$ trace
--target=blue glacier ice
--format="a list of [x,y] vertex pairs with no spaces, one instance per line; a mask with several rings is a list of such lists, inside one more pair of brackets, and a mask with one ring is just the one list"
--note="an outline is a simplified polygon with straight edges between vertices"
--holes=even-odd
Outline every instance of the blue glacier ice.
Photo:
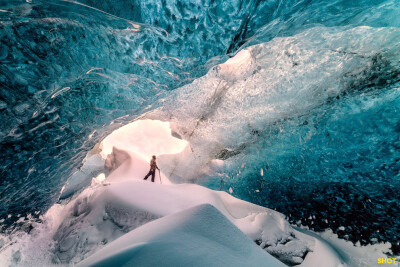
[[200,0],[195,1],[137,0],[122,1],[66,0],[0,0],[0,210],[1,230],[6,233],[23,224],[19,218],[31,213],[34,217],[45,211],[58,200],[61,189],[72,175],[82,167],[82,161],[90,150],[112,131],[137,118],[144,117],[173,122],[173,131],[191,144],[191,149],[182,153],[188,161],[177,163],[176,179],[184,175],[185,166],[192,165],[201,170],[220,160],[224,163],[212,172],[198,172],[190,180],[210,187],[230,192],[235,196],[263,206],[273,208],[287,215],[290,222],[306,225],[315,230],[330,228],[343,238],[366,244],[385,241],[392,243],[392,252],[399,254],[400,230],[400,61],[400,6],[397,0],[357,0],[224,1]]

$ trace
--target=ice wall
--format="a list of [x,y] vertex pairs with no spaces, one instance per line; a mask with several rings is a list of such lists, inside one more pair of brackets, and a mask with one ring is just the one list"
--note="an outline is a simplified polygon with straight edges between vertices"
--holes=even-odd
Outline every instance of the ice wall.
[[[215,67],[206,75],[172,93],[164,100],[161,108],[147,115],[151,118],[169,118],[174,131],[190,142],[191,148],[176,156],[169,157],[168,161],[173,174],[200,182],[217,189],[231,190],[234,194],[260,204],[275,207],[289,215],[293,222],[300,222],[319,229],[331,227],[347,238],[364,244],[386,240],[398,242],[398,230],[399,221],[390,219],[394,210],[398,211],[399,161],[399,82],[400,66],[399,49],[400,31],[396,28],[382,28],[360,27],[350,29],[315,27],[293,37],[275,38],[269,42],[247,48],[225,63]],[[212,172],[216,160],[221,160],[225,163]],[[209,176],[207,182],[196,180],[201,175]],[[340,230],[343,226],[350,226],[351,233]]]
[[[359,229],[343,231],[352,240],[379,241],[391,238],[392,244],[398,244],[398,221],[391,216],[398,211],[399,133],[398,119],[399,45],[399,6],[396,0],[380,1],[229,1],[103,1],[13,1],[0,1],[0,150],[0,216],[4,229],[25,215],[45,210],[55,202],[63,185],[79,167],[87,152],[111,131],[136,118],[157,109],[151,116],[176,123],[177,133],[190,140],[194,151],[186,150],[188,162],[177,162],[182,168],[191,161],[190,155],[199,155],[197,177],[187,177],[196,182],[200,175],[208,174],[207,184],[211,187],[232,190],[233,194],[266,205],[273,206],[315,228],[338,227],[340,223],[363,225]],[[217,67],[239,50],[237,58]],[[348,212],[367,209],[364,218],[361,212]],[[185,113],[173,112],[173,107]]]

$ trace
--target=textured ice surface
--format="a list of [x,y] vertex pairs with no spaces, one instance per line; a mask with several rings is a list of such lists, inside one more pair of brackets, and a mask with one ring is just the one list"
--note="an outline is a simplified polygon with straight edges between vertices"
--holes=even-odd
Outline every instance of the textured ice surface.
[[[400,70],[399,46],[400,32],[397,28],[381,28],[361,27],[350,29],[334,29],[315,27],[293,37],[276,38],[267,43],[249,47],[238,55],[234,70],[229,62],[216,66],[204,76],[170,94],[162,100],[162,108],[148,114],[148,118],[165,119],[171,122],[173,130],[190,142],[190,147],[179,155],[169,156],[165,167],[174,175],[197,181],[199,176],[206,175],[210,178],[205,184],[212,187],[227,190],[231,187],[236,194],[257,203],[277,207],[289,215],[294,223],[300,218],[302,223],[322,228],[333,224],[335,229],[344,224],[353,226],[350,222],[355,220],[360,228],[354,231],[348,239],[367,243],[373,238],[397,242],[399,221],[393,220],[377,221],[377,217],[390,218],[394,210],[398,210],[398,194],[399,146],[399,86],[398,81]],[[304,193],[313,197],[314,204],[308,209]],[[225,164],[212,171],[215,160],[223,160]],[[318,218],[307,220],[310,215]],[[293,212],[294,207],[303,210]]]
[[92,179],[101,173],[105,172],[105,167],[104,169],[105,162],[103,158],[102,158],[100,154],[91,155],[89,154],[83,162],[83,165],[81,169],[73,174],[66,185],[63,188],[61,192],[60,199],[63,199],[69,197],[77,191],[86,187],[90,184]]
[[[125,1],[26,1],[0,1],[0,151],[0,215],[3,229],[22,219],[16,226],[26,225],[24,219],[46,210],[56,201],[65,182],[78,170],[88,151],[111,131],[156,108],[171,109],[174,98],[180,95],[181,111],[193,108],[189,113],[170,118],[157,113],[165,121],[177,121],[177,117],[191,123],[187,128],[197,130],[181,135],[191,139],[193,151],[189,148],[182,153],[188,159],[186,163],[174,157],[164,158],[164,168],[177,165],[176,170],[170,169],[167,174],[177,181],[183,177],[202,182],[210,187],[225,190],[259,204],[276,208],[287,214],[292,222],[300,222],[316,229],[330,227],[342,237],[364,244],[386,240],[399,247],[399,221],[393,214],[399,213],[399,71],[398,50],[399,6],[397,0],[235,1]],[[239,51],[238,58],[246,59],[248,55],[244,47],[250,52],[252,61],[238,69],[227,67],[212,70],[206,79],[196,80],[190,90],[184,86]],[[194,162],[192,155],[199,155],[199,160]],[[196,91],[192,97],[182,95]],[[185,171],[189,166],[197,172]],[[201,84],[212,89],[195,87]],[[207,104],[211,111],[203,112]]]
[[[349,117],[356,116],[360,117],[386,98],[396,100],[398,93],[397,80],[399,72],[399,56],[397,52],[400,33],[397,29],[378,29],[365,27],[348,30],[314,28],[294,37],[284,38],[277,38],[267,43],[249,47],[227,62],[215,67],[206,75],[170,94],[162,102],[162,108],[148,114],[150,118],[169,119],[174,130],[185,139],[190,141],[191,151],[182,158],[183,167],[169,166],[178,172],[190,165],[205,165],[214,159],[228,159],[241,153],[251,158],[247,162],[256,162],[265,155],[272,160],[295,153],[299,149],[303,150],[299,160],[311,151],[313,138],[322,131],[331,131],[326,127],[320,130],[318,124],[325,124],[327,120],[340,121],[341,114],[345,113]],[[354,138],[350,130],[335,133],[345,139]],[[351,102],[341,109],[334,109],[335,114],[330,118],[331,107],[342,105],[342,101]],[[374,99],[376,91],[367,87],[380,88],[383,99]],[[389,138],[397,138],[396,123],[397,118],[393,118],[394,127]],[[288,171],[295,162],[289,162],[282,171]],[[295,129],[303,130],[303,126],[309,128],[303,133],[293,133]],[[316,151],[316,153],[333,154],[339,151]],[[355,99],[360,102],[358,107],[352,103]],[[242,161],[234,160],[234,164],[241,165]],[[370,154],[371,161],[377,154]],[[343,173],[337,173],[344,180]],[[347,140],[352,143],[358,139]],[[199,169],[197,166],[189,171]],[[353,165],[358,162],[354,158]],[[199,176],[192,171],[194,177]],[[396,113],[395,105],[392,112]],[[390,153],[396,153],[392,148]],[[343,44],[342,39],[348,40]],[[325,173],[330,171],[324,168]],[[336,178],[337,174],[332,174]]]

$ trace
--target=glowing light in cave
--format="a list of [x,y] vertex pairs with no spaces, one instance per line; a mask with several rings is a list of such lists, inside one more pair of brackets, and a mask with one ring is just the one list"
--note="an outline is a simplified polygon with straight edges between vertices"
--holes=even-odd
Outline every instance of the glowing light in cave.
[[170,123],[154,120],[138,120],[122,127],[116,130],[104,139],[102,143],[102,153],[104,157],[112,152],[113,145],[117,148],[134,152],[148,161],[152,155],[175,154],[179,153],[184,149],[188,142],[177,138],[176,138],[171,135]]

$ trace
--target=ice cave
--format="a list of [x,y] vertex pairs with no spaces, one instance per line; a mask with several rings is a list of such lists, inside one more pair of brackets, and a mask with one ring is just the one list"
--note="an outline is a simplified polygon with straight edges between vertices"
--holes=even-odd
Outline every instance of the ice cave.
[[[400,0],[114,0],[0,0],[0,266],[272,266],[331,267],[400,266]],[[153,174],[148,180],[142,180],[147,173]]]

